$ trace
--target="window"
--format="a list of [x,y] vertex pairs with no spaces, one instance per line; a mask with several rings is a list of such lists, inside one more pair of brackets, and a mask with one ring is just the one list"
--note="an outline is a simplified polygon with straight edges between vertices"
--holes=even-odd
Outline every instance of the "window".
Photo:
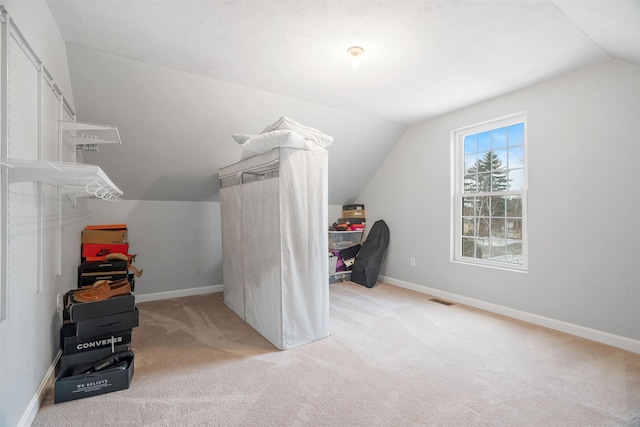
[[527,204],[526,143],[526,113],[520,113],[515,115],[453,131],[452,136],[453,185],[452,260],[461,262],[519,270],[527,270],[526,221]]

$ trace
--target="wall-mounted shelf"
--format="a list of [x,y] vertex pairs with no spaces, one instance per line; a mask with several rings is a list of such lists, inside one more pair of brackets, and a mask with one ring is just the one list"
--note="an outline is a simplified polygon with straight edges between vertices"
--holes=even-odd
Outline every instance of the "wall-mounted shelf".
[[73,121],[65,121],[63,120],[59,122],[62,130],[68,132],[73,139],[73,144],[79,149],[87,149],[93,151],[97,151],[97,145],[104,144],[121,144],[121,140],[116,126],[89,123]]
[[64,193],[80,196],[91,196],[111,201],[117,201],[122,197],[123,193],[108,177],[100,167],[93,165],[33,160],[1,159],[0,163],[8,167],[9,183],[39,181],[61,186]]

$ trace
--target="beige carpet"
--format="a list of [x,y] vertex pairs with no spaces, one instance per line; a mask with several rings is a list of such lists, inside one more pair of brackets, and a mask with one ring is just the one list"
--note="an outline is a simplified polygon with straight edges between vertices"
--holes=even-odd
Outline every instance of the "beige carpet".
[[135,373],[129,389],[75,401],[53,405],[51,389],[34,422],[34,426],[508,426],[640,426],[640,355],[459,305],[447,306],[432,302],[428,296],[385,284],[369,289],[349,282],[331,285],[331,337],[293,349],[280,352],[223,305],[221,294],[180,298],[138,304],[141,325],[134,330]]

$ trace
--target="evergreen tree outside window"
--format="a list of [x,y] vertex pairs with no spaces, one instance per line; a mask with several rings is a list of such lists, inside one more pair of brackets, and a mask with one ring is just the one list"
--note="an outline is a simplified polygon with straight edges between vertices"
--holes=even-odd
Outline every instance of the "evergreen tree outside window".
[[515,115],[458,130],[452,131],[453,192],[452,260],[462,262],[520,270],[527,270],[526,221],[526,207],[527,199],[525,150],[526,132],[526,113],[520,113]]

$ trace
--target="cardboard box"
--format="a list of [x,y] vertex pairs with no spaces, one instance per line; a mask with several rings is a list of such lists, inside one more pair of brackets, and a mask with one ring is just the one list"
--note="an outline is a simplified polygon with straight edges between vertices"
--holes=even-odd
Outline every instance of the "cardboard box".
[[84,261],[78,268],[78,288],[92,285],[99,280],[105,280],[114,281],[127,278],[128,270],[128,262],[119,260],[117,261]]
[[122,345],[131,343],[132,333],[131,329],[124,330],[101,336],[83,338],[79,338],[76,334],[76,323],[69,323],[63,325],[60,332],[61,338],[61,348],[64,355],[78,354],[100,349],[110,349],[114,346]]
[[139,323],[139,312],[136,307],[135,310],[131,311],[102,317],[75,322],[76,326],[76,336],[79,338],[88,338],[112,334],[137,327]]
[[363,210],[365,209],[365,205],[363,204],[351,204],[347,205],[343,205],[343,211],[358,210]]
[[76,365],[69,365],[61,369],[56,379],[54,387],[54,403],[59,403],[108,393],[129,388],[134,372],[134,355],[128,361],[128,368],[121,370],[100,372],[71,376],[70,375]]
[[112,253],[117,253],[128,254],[129,244],[117,244],[95,243],[83,243],[82,246],[82,258],[91,257],[98,257],[106,255]]
[[100,275],[101,273],[112,272],[119,272],[124,271],[126,275],[128,267],[128,262],[124,260],[106,261],[86,261],[82,263],[79,267],[79,273],[83,275]]
[[100,225],[88,225],[84,228],[87,230],[126,230],[128,225],[124,224],[102,224]]
[[[91,303],[78,302],[73,299],[73,295],[80,289],[73,289],[64,294],[63,299],[64,310],[63,311],[63,320],[68,321],[87,320],[88,318],[101,317],[106,315],[117,314],[121,312],[134,310],[132,305],[129,309],[129,301],[125,302],[127,310],[121,310],[122,301],[115,299],[125,296],[132,296],[131,294],[127,295],[121,295],[117,297],[112,297],[107,300],[91,302]],[[92,317],[88,317],[84,319],[78,317],[83,315],[79,312],[84,310],[91,311],[96,310],[99,315]],[[71,318],[70,314],[72,305],[76,306],[75,310],[77,312],[75,320]],[[81,307],[86,304],[95,304],[91,306]],[[116,310],[113,312],[107,312],[107,310]],[[114,299],[114,301],[108,301]]]
[[92,302],[76,302],[72,300],[73,293],[65,295],[69,300],[65,306],[69,312],[69,318],[72,322],[76,322],[129,312],[135,309],[135,295],[122,295],[109,298],[105,300]]
[[127,230],[85,230],[82,232],[81,241],[83,243],[95,243],[118,244],[124,244],[128,243],[128,234]]
[[366,217],[365,212],[365,210],[348,210],[342,212],[342,218],[364,218]]
[[99,360],[114,352],[130,350],[130,344],[120,344],[101,348],[67,355],[63,354],[61,357],[61,368],[71,365],[76,365],[92,361]]

